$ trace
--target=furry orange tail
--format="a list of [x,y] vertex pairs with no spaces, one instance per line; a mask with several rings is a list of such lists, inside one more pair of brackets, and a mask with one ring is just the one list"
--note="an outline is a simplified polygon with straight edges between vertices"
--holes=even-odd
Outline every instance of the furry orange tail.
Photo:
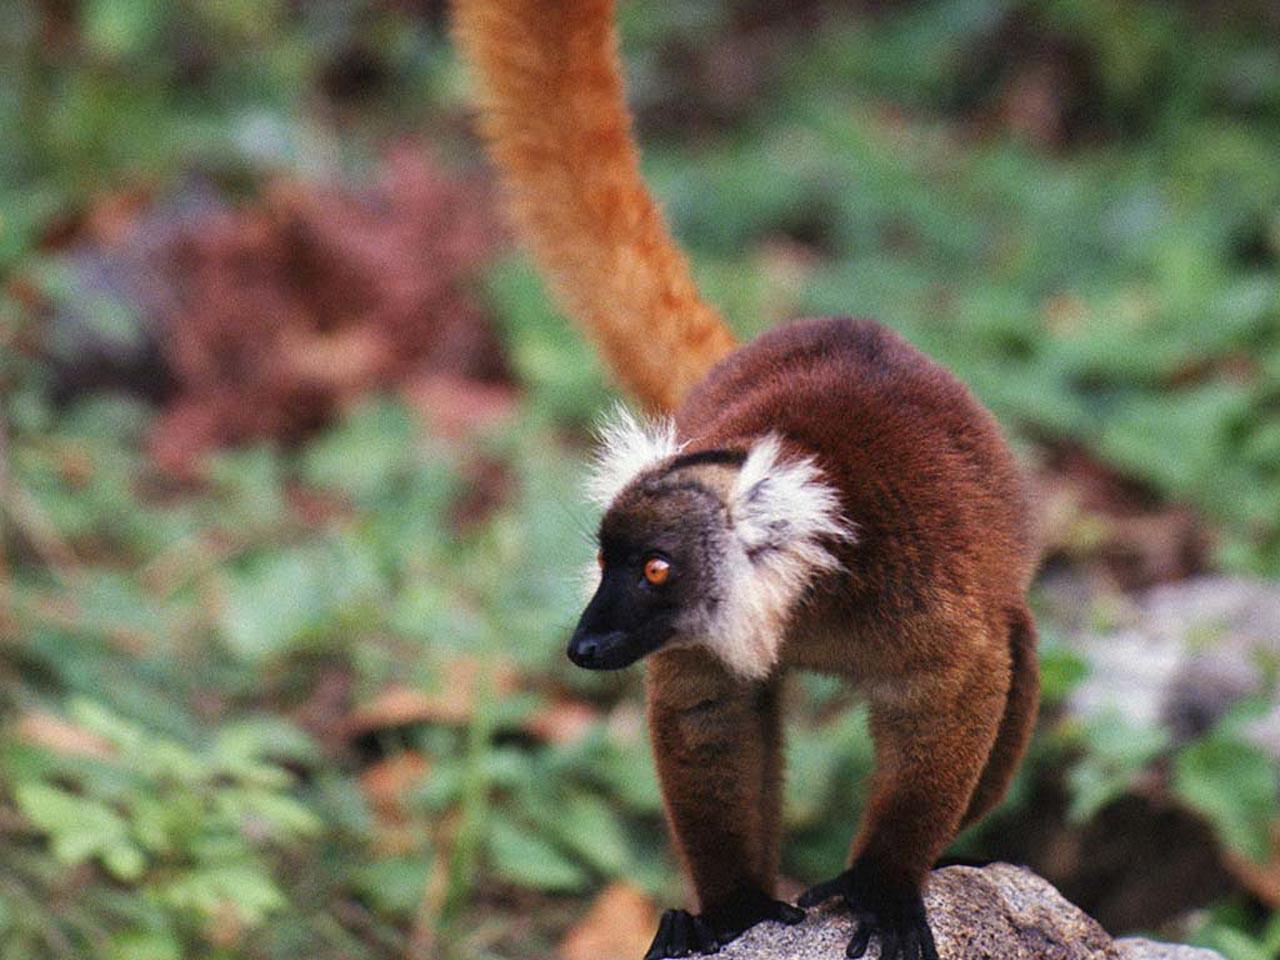
[[667,412],[735,342],[718,314],[699,298],[688,269],[642,179],[622,87],[612,0],[454,0],[454,31],[477,76],[482,128],[508,193],[516,226],[542,266],[564,307],[589,332],[624,388],[650,409]]

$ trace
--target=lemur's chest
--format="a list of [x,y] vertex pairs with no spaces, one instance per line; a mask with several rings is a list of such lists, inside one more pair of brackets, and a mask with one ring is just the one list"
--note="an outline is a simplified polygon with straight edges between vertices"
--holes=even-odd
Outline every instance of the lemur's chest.
[[918,670],[928,671],[927,653],[910,628],[904,630],[902,621],[889,622],[872,608],[849,602],[848,597],[828,596],[809,599],[787,628],[779,653],[779,664],[784,669],[801,669],[841,677],[851,682],[869,699],[894,697],[904,677]]
[[785,668],[795,668],[844,677],[859,683],[874,674],[880,658],[876,655],[873,626],[857,615],[851,616],[832,602],[810,598],[796,614],[786,631],[779,655],[779,662]]

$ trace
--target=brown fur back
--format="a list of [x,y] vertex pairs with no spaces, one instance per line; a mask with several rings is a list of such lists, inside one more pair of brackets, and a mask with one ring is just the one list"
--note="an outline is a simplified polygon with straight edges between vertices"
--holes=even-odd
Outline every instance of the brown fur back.
[[698,297],[683,256],[669,236],[660,213],[641,178],[621,82],[611,0],[453,0],[455,33],[477,76],[482,127],[508,193],[513,218],[568,312],[588,331],[623,387],[652,411],[670,411],[712,365],[734,347],[733,338],[716,312]]
[[853,591],[841,591],[865,616],[894,621],[979,589],[1000,610],[1020,606],[1036,560],[1024,485],[994,420],[957,379],[892,332],[871,321],[833,318],[797,321],[774,329],[736,351],[707,376],[676,415],[680,437],[694,448],[743,445],[764,433],[775,432],[799,451],[813,453],[842,498],[846,518],[855,526],[856,543],[842,548]]
[[[1034,722],[1038,685],[1034,654],[1035,630],[1023,598],[1037,558],[1025,489],[995,421],[958,380],[895,334],[871,321],[833,318],[801,321],[775,329],[730,355],[693,391],[677,415],[678,436],[690,449],[744,448],[762,434],[775,433],[794,455],[812,456],[838,494],[855,540],[833,546],[844,568],[818,580],[790,623],[779,663],[852,678],[868,700],[877,764],[866,811],[851,853],[853,867],[873,877],[877,889],[918,891],[924,875],[966,817],[973,821],[1000,800],[1023,753]],[[686,824],[700,824],[710,806],[723,811],[731,802],[716,796],[699,809],[679,811]],[[717,876],[731,871],[710,852],[698,868]],[[661,700],[661,690],[651,689],[651,703]]]

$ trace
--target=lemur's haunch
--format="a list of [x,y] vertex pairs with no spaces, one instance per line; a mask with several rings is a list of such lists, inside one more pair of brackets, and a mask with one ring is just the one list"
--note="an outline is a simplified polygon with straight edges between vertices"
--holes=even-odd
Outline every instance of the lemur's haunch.
[[600,581],[569,645],[570,659],[591,670],[621,668],[647,655],[650,729],[670,825],[699,898],[699,912],[666,912],[646,960],[713,951],[762,919],[798,922],[804,911],[773,899],[780,843],[780,685],[787,668],[798,667],[846,676],[869,701],[877,770],[847,871],[802,896],[801,907],[840,895],[860,921],[846,955],[859,958],[876,936],[884,960],[937,960],[920,893],[927,871],[959,828],[985,814],[1002,796],[1030,735],[1038,699],[1035,629],[1024,598],[1036,557],[1026,497],[1014,463],[993,419],[957,380],[894,334],[866,320],[810,319],[783,326],[737,349],[718,317],[698,297],[639,175],[618,73],[611,0],[454,0],[457,33],[479,76],[483,123],[520,227],[566,306],[595,339],[625,385],[656,413],[672,414],[649,427],[622,415],[606,430],[594,491],[606,510],[600,526]]

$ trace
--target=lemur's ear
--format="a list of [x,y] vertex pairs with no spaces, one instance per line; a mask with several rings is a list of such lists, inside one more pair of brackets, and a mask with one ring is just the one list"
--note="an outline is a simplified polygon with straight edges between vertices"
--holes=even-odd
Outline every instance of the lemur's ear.
[[622,489],[639,474],[678,454],[682,446],[677,441],[674,421],[668,418],[648,423],[638,420],[620,403],[597,426],[598,449],[587,488],[590,498],[601,506],[608,506]]
[[814,568],[831,569],[837,562],[825,545],[831,541],[853,539],[853,527],[843,518],[840,501],[834,489],[826,483],[812,458],[784,459],[781,443],[776,436],[768,435],[754,444],[735,480],[729,503],[730,521],[750,560],[791,558]]

